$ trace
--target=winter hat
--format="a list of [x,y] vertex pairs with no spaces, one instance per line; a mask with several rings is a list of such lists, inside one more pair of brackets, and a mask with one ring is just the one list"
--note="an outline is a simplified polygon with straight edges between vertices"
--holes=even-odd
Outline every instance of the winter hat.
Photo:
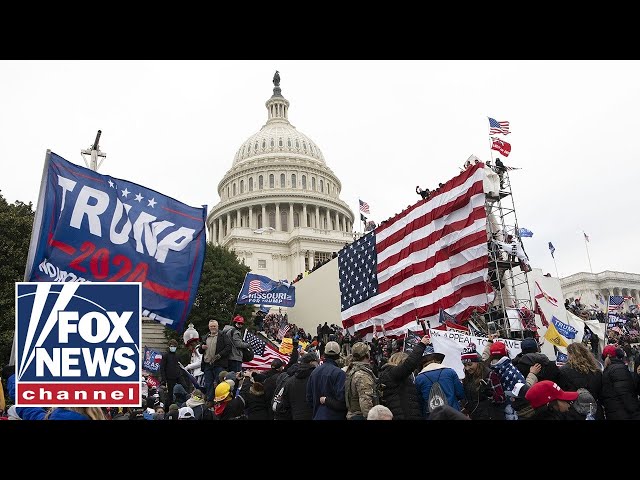
[[284,362],[281,359],[277,358],[271,361],[271,369],[277,369],[283,366],[284,366]]
[[476,349],[476,345],[474,343],[470,343],[468,346],[463,348],[461,355],[461,362],[463,363],[481,362],[482,360]]
[[231,380],[235,382],[236,378],[236,374],[234,371],[230,371],[225,375],[224,380]]
[[233,320],[234,323],[243,324],[244,324],[244,318],[242,316],[238,315],[236,315]]
[[169,411],[171,411],[175,410],[175,411],[179,410],[179,406],[178,408],[177,404],[173,403],[169,405]]
[[319,360],[318,359],[315,354],[311,353],[305,353],[300,360],[300,362],[304,364],[308,364],[312,362],[316,362]]
[[195,418],[195,416],[192,408],[187,406],[180,408],[178,412],[178,419],[191,419]]
[[521,343],[521,349],[523,354],[530,353],[536,353],[538,350],[538,345],[535,339],[533,338],[525,338]]
[[525,397],[534,409],[544,406],[554,400],[575,401],[578,397],[578,392],[566,392],[559,387],[556,383],[548,380],[543,380],[532,385],[526,393]]
[[490,355],[496,355],[505,356],[507,355],[507,351],[506,346],[503,342],[497,341],[498,342],[493,342],[490,347]]

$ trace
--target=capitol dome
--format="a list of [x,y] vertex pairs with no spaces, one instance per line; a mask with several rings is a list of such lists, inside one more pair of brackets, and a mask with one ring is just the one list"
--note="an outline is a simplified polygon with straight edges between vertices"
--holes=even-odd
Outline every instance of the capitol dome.
[[342,184],[335,174],[327,165],[320,149],[309,137],[296,129],[288,120],[289,102],[281,93],[279,73],[275,72],[273,94],[266,102],[267,120],[260,130],[242,143],[234,156],[231,168],[218,183],[218,193],[221,200],[208,214],[207,223],[210,240],[235,251],[239,259],[245,262],[253,272],[278,280],[295,278],[298,274],[329,258],[347,243],[352,242],[354,214],[346,203],[339,198]]

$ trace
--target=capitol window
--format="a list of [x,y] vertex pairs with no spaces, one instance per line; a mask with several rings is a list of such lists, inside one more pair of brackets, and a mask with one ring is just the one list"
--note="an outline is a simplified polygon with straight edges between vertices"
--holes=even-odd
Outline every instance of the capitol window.
[[250,176],[248,184],[248,188],[250,192],[253,191],[253,178],[251,177]]
[[302,187],[305,191],[307,188],[306,176],[302,175]]
[[270,146],[273,147],[274,147],[274,141],[273,137],[270,141]]
[[296,143],[295,141],[296,145],[296,149],[297,147],[299,150],[300,146],[299,148],[299,142],[296,138]]
[[285,174],[281,174],[280,177],[280,186],[281,188],[285,188],[286,186],[286,179]]
[[268,214],[269,220],[269,227],[274,228],[275,230],[276,224],[276,217],[275,212],[271,212]]
[[259,190],[262,190],[264,188],[263,185],[263,177],[261,174],[258,178],[258,186]]
[[290,146],[291,148],[291,140],[288,138],[287,143],[289,148]]
[[240,180],[240,192],[241,194],[244,193],[244,180]]
[[303,148],[306,153],[307,148],[306,143],[307,142],[303,142]]
[[324,184],[322,179],[320,179],[319,184],[319,191],[323,193],[324,193]]
[[275,175],[271,174],[269,176],[269,187],[271,188],[275,188],[275,183],[274,176]]
[[236,193],[236,185],[234,182],[233,187],[233,194],[235,197]]
[[291,183],[293,189],[297,188],[297,179],[295,174],[292,174],[291,179]]
[[258,141],[256,141],[254,151],[255,149],[256,154],[258,151]]
[[230,189],[231,188],[227,187],[227,198],[231,197],[230,196]]
[[263,140],[262,145],[263,150],[265,147],[266,149],[266,140]]
[[260,259],[258,261],[258,268],[261,269],[266,269],[266,260]]
[[315,191],[316,189],[316,182],[315,177],[312,177],[311,182],[311,187],[312,191]]
[[279,138],[279,146],[281,147],[283,146],[283,142],[282,138]]

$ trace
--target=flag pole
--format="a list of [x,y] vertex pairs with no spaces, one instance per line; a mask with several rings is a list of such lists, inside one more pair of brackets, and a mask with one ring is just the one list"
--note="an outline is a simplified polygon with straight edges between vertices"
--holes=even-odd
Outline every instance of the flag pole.
[[585,246],[587,253],[591,273],[593,274],[592,266],[591,264],[589,252],[588,250],[587,239],[585,232],[583,231]]
[[560,279],[558,271],[557,266],[555,259],[555,258],[552,254],[552,257],[556,271],[557,278]]

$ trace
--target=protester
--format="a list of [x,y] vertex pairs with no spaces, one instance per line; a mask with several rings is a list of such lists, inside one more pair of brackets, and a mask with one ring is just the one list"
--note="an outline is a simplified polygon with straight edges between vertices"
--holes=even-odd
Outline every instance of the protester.
[[204,386],[207,401],[213,401],[215,387],[219,382],[218,377],[221,371],[229,369],[229,359],[232,349],[232,345],[230,339],[226,334],[219,335],[219,322],[212,318],[208,323],[209,332],[201,338],[201,343],[198,348],[198,352],[202,355],[202,368],[204,375]]
[[346,373],[345,386],[345,399],[348,411],[346,416],[347,420],[365,420],[371,407],[377,403],[374,399],[375,391],[376,378],[373,371],[370,366],[370,346],[362,342],[358,342],[353,346],[352,353],[353,360]]
[[633,377],[623,360],[625,353],[614,345],[608,345],[603,348],[602,357],[604,364],[604,370],[602,376],[602,389],[600,397],[604,411],[605,416],[607,420],[640,420],[640,403],[638,399],[637,388]]
[[394,416],[391,410],[387,407],[383,405],[374,405],[369,411],[367,416],[367,420],[393,420]]
[[596,402],[594,415],[596,420],[604,420],[604,412],[600,400],[602,389],[602,373],[590,350],[585,344],[579,342],[575,342],[567,345],[568,361],[559,369],[558,384],[564,391],[576,391],[580,388],[586,388],[593,397]]
[[313,370],[309,378],[306,389],[306,401],[312,406],[313,412],[313,420],[344,420],[347,412],[345,397],[345,388],[346,374],[337,364],[340,354],[340,345],[336,342],[328,342],[325,348],[323,363]]
[[429,344],[425,349],[425,354],[422,358],[422,369],[416,377],[415,383],[419,398],[419,401],[423,417],[428,419],[430,414],[430,408],[429,404],[430,390],[437,381],[441,387],[446,399],[447,404],[457,411],[461,410],[460,403],[464,398],[464,388],[455,370],[441,365],[446,355],[434,351],[433,345]]
[[499,375],[488,367],[482,360],[481,356],[477,353],[475,344],[471,343],[463,349],[461,355],[465,376],[462,381],[464,389],[463,412],[474,420],[505,420],[505,404],[506,398],[501,384]]
[[528,389],[525,395],[526,399],[534,410],[534,414],[528,419],[533,420],[570,420],[569,412],[572,402],[578,398],[578,392],[567,392],[563,390],[554,382],[547,380],[543,380],[535,384]]

